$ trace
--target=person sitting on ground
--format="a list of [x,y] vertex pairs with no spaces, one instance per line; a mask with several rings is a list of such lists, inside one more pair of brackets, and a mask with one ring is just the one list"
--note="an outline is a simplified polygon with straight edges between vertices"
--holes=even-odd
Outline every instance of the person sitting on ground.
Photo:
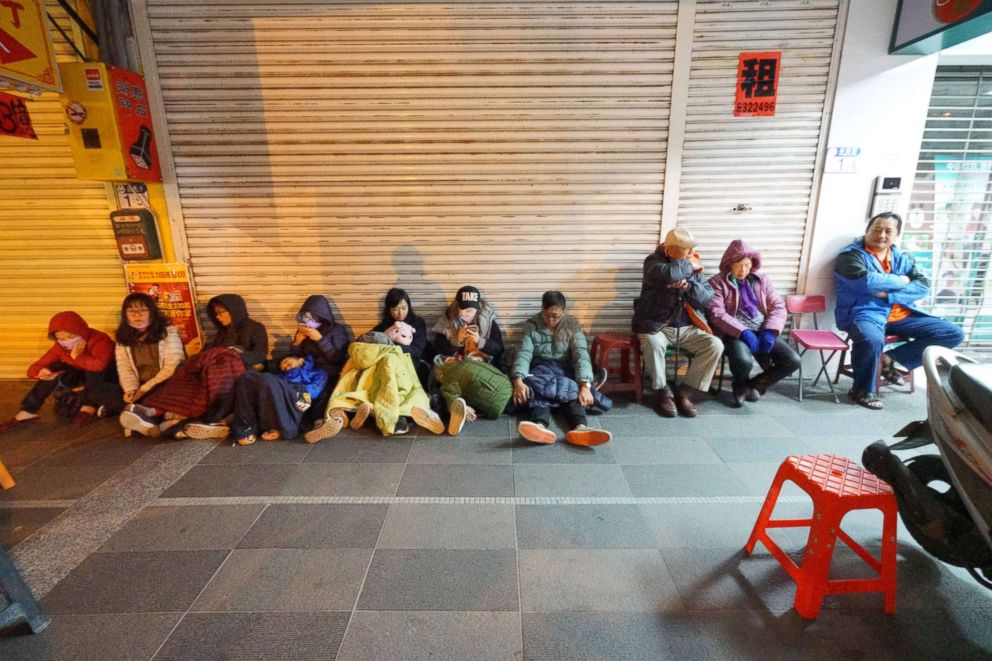
[[216,331],[212,339],[206,344],[205,349],[216,347],[229,347],[239,354],[246,369],[260,371],[264,368],[269,353],[269,341],[266,328],[262,323],[250,318],[244,299],[237,294],[222,294],[209,299],[206,308],[207,314]]
[[[703,392],[707,392],[721,359],[724,344],[715,337],[704,319],[704,312],[713,296],[713,292],[703,275],[703,268],[698,256],[691,250],[698,244],[687,228],[680,226],[668,232],[663,244],[644,260],[641,293],[634,301],[634,312],[631,325],[632,331],[638,335],[646,371],[657,394],[657,411],[665,417],[674,417],[679,413],[687,417],[695,417],[698,413],[689,393],[690,388]],[[686,375],[674,392],[667,384],[666,365],[666,352],[673,344],[693,357]]]
[[[430,363],[433,358],[433,347],[429,344],[426,323],[424,319],[415,314],[409,296],[405,290],[398,288],[391,288],[387,293],[384,300],[382,320],[372,331],[385,333],[390,336],[403,352],[410,355],[421,382],[425,387],[430,373]],[[407,334],[400,332],[404,323],[412,328],[412,338],[406,342]]]
[[[902,229],[902,218],[895,213],[885,212],[872,217],[868,222],[864,236],[854,241],[841,252],[835,263],[834,276],[836,292],[835,316],[837,327],[848,333],[852,341],[852,361],[855,383],[848,394],[854,402],[871,410],[880,410],[884,406],[876,391],[879,368],[882,378],[895,385],[903,385],[897,364],[910,371],[922,365],[922,355],[925,348],[933,345],[954,348],[964,340],[962,330],[946,320],[928,314],[914,305],[929,295],[929,281],[918,269],[912,256],[900,250],[896,244]],[[892,334],[908,341],[884,353],[885,336]]]
[[[799,368],[800,356],[781,336],[787,316],[784,303],[765,274],[760,272],[761,255],[742,240],[735,240],[730,243],[720,262],[720,273],[708,280],[715,293],[707,309],[707,315],[714,330],[722,339],[733,377],[732,386],[732,405],[736,408],[742,407],[744,401],[756,402],[770,386],[791,374]],[[764,370],[751,379],[754,358]]]
[[502,334],[495,310],[475,286],[463,286],[456,293],[455,298],[431,329],[434,333],[434,346],[439,356],[434,362],[441,362],[448,359],[457,359],[469,355],[499,365],[504,349]]
[[443,410],[448,416],[447,430],[450,435],[457,436],[461,431],[465,423],[475,421],[479,415],[488,419],[497,419],[505,409],[513,393],[513,386],[505,374],[493,365],[480,360],[470,359],[442,363],[435,366],[432,375],[433,380],[437,385],[441,401],[434,411]]
[[79,405],[75,411],[64,411],[66,415],[72,413],[71,422],[76,426],[86,425],[101,417],[119,414],[124,405],[114,363],[114,341],[106,334],[90,327],[80,315],[70,310],[54,314],[48,325],[48,337],[55,342],[48,351],[28,368],[26,377],[36,380],[28,394],[22,399],[20,408],[12,419],[0,424],[0,432],[39,419],[39,412],[47,398],[60,387],[64,393],[78,391],[75,399]]
[[121,321],[116,333],[116,365],[125,407],[119,418],[121,424],[125,429],[152,436],[159,434],[159,412],[138,403],[170,379],[182,363],[185,356],[184,347],[177,328],[170,325],[151,297],[143,293],[134,293],[126,296],[122,304]]
[[[526,321],[513,367],[513,401],[520,406],[528,405],[528,420],[519,422],[518,429],[521,436],[531,442],[549,444],[557,441],[557,435],[550,427],[551,407],[562,405],[566,408],[569,428],[565,440],[571,444],[587,446],[600,445],[611,441],[611,433],[589,427],[585,409],[594,406],[593,371],[586,338],[577,319],[566,313],[566,298],[560,291],[546,291],[542,297],[542,311]],[[536,392],[538,384],[526,382],[538,372],[538,367],[550,368],[546,374],[538,378],[541,383],[550,382],[554,384],[548,391],[555,393],[552,397]],[[570,387],[578,381],[574,393]]]
[[[330,304],[326,297],[321,295],[312,295],[307,298],[297,314],[296,320],[298,325],[292,341],[294,352],[306,356],[314,356],[315,365],[327,371],[331,384],[335,383],[348,356],[347,350],[350,339],[348,330],[344,325],[336,323]],[[302,425],[306,429],[312,428],[324,411],[331,388],[326,388],[304,417]]]

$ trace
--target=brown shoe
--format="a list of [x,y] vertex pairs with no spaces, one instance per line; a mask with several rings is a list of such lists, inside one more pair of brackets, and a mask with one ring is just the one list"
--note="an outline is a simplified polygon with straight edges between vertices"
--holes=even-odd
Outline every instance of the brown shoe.
[[677,408],[674,400],[674,396],[670,388],[666,386],[662,389],[657,391],[656,409],[658,413],[664,417],[673,418],[677,416]]
[[686,388],[680,387],[676,390],[674,399],[676,408],[681,415],[685,417],[696,417],[698,412],[685,389]]

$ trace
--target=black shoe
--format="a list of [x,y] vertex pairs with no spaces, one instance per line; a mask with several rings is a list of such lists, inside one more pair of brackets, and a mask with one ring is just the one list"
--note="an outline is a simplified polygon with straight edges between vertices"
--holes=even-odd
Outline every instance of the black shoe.
[[394,435],[398,435],[407,434],[409,431],[409,424],[405,417],[399,417],[395,425],[394,431]]
[[734,408],[741,408],[743,405],[745,397],[749,388],[745,385],[740,386],[733,383],[732,388],[731,406]]

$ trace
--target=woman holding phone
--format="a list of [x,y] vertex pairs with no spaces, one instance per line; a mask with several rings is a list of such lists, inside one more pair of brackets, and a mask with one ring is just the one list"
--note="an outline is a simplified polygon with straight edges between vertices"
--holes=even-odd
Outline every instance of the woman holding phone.
[[433,327],[435,348],[441,361],[471,357],[499,365],[504,349],[502,334],[495,310],[486,300],[478,288],[471,286],[463,286],[457,292],[455,298]]

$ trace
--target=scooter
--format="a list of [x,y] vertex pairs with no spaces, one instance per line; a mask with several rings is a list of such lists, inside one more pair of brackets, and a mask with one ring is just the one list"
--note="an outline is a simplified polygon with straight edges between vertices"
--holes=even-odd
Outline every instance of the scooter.
[[[933,346],[926,349],[922,360],[927,379],[928,420],[911,423],[895,435],[906,439],[890,446],[879,440],[863,450],[862,463],[867,470],[881,478],[893,488],[902,520],[912,536],[927,552],[946,563],[964,568],[984,587],[992,589],[992,427],[992,363],[984,364],[946,348]],[[902,461],[892,452],[918,448],[934,443],[940,454],[923,454]]]

